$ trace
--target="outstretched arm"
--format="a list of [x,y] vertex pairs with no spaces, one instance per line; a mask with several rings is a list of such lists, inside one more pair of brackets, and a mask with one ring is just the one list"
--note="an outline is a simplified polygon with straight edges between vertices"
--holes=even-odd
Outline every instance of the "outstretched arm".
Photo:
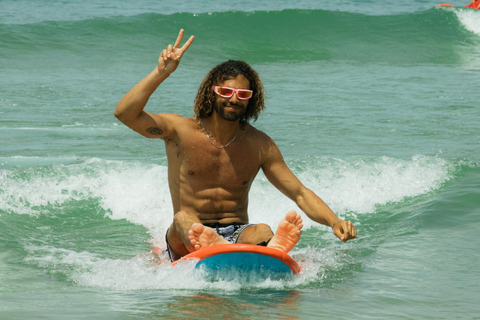
[[174,72],[178,66],[181,58],[185,52],[190,46],[194,39],[192,35],[184,45],[180,47],[185,30],[181,29],[174,45],[170,45],[162,51],[159,58],[157,67],[148,75],[136,85],[121,99],[116,108],[114,114],[119,120],[137,132],[149,138],[166,138],[172,131],[165,115],[159,114],[153,114],[143,110],[150,97],[160,84]]
[[270,138],[266,159],[262,168],[268,180],[278,189],[297,204],[302,211],[311,219],[319,223],[332,227],[333,232],[338,238],[344,242],[356,238],[357,234],[355,226],[349,221],[345,221],[337,217],[333,211],[328,206],[325,202],[312,191],[305,187],[291,171],[286,164],[278,148]]

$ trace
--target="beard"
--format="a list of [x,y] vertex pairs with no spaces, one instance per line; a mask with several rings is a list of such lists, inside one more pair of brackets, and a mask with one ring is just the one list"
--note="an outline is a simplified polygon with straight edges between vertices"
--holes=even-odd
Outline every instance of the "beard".
[[[242,118],[246,113],[247,112],[247,108],[242,105],[228,102],[226,103],[218,103],[218,101],[215,101],[213,107],[216,112],[224,119],[228,121],[235,121]],[[237,109],[233,111],[227,110],[226,110],[227,107],[233,107]]]

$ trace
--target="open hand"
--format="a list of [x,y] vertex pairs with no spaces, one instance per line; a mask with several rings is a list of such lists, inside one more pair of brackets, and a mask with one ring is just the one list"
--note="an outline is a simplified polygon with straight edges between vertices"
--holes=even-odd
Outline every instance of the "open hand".
[[169,74],[173,73],[176,69],[179,63],[182,56],[185,52],[190,46],[194,39],[194,36],[191,36],[184,45],[180,48],[184,33],[184,29],[181,29],[177,38],[175,45],[169,44],[168,47],[161,52],[158,62],[158,68],[157,66],[159,72],[165,72]]

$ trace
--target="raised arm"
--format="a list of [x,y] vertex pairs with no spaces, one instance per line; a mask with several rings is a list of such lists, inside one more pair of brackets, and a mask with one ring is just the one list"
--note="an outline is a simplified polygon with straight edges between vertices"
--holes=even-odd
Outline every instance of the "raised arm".
[[137,84],[121,99],[116,108],[114,114],[119,120],[137,132],[149,138],[166,138],[173,130],[166,114],[155,114],[145,111],[144,108],[150,97],[160,84],[166,79],[175,71],[184,53],[190,46],[194,39],[192,35],[184,45],[180,47],[185,30],[181,29],[174,45],[170,44],[167,48],[162,51],[159,58],[157,67],[148,75]]
[[356,238],[357,234],[355,226],[349,221],[345,221],[337,217],[333,211],[328,206],[325,202],[312,191],[304,186],[291,171],[286,164],[280,151],[274,142],[269,137],[269,147],[264,150],[268,150],[262,168],[268,180],[278,189],[297,204],[302,211],[312,220],[325,225],[332,227],[333,232],[338,238],[344,242]]

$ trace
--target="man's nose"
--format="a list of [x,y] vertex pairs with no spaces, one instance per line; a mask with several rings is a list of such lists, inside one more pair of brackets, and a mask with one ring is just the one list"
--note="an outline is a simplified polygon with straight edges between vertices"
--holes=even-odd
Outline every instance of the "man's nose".
[[239,102],[238,95],[237,97],[237,92],[234,92],[232,96],[231,96],[229,100],[232,102]]

